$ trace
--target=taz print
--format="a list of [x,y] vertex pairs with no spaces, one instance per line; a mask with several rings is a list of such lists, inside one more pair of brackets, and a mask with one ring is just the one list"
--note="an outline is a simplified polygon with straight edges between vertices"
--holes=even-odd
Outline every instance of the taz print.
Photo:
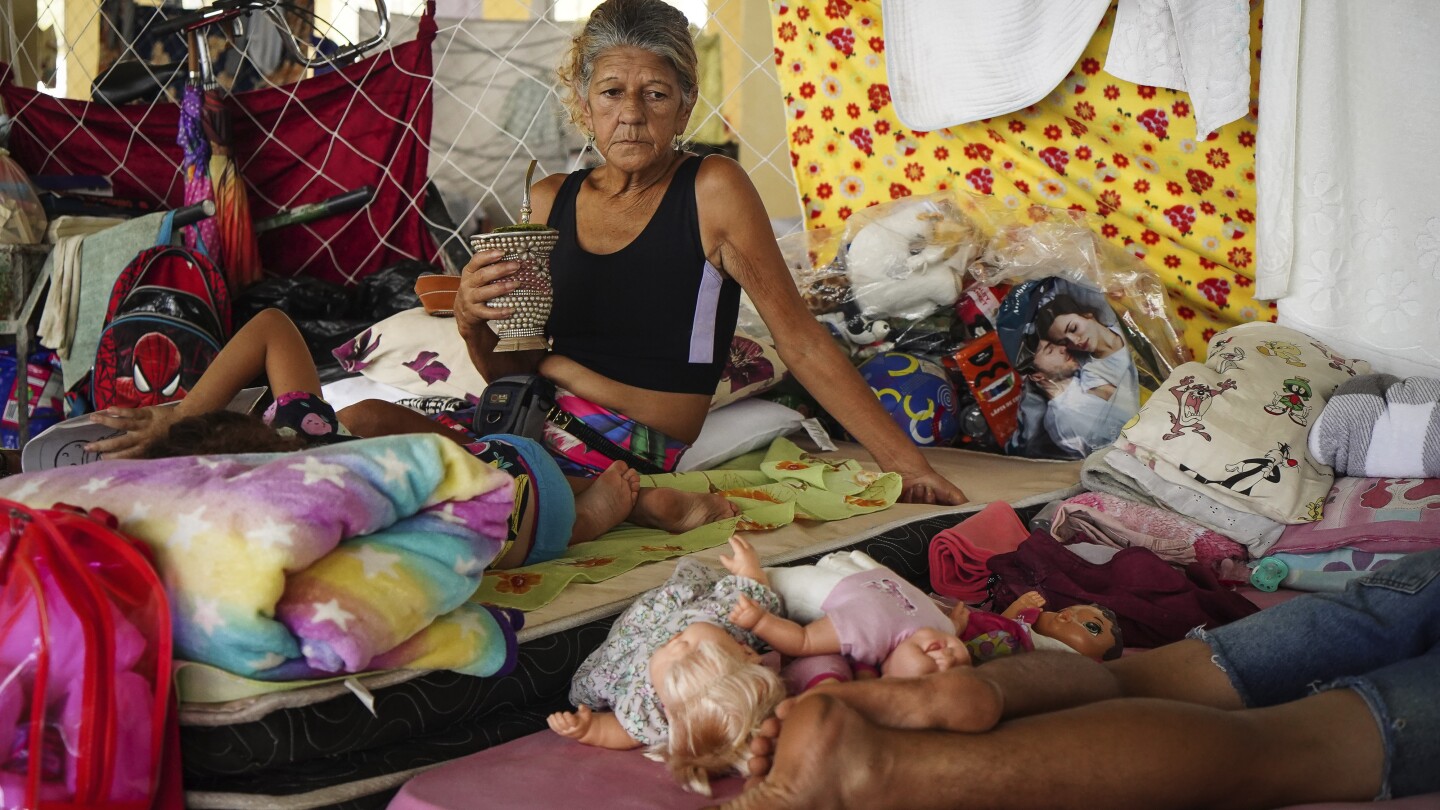
[[1177,412],[1168,413],[1172,421],[1172,428],[1170,432],[1162,436],[1162,440],[1169,440],[1181,437],[1187,429],[1209,441],[1211,437],[1205,430],[1205,426],[1201,420],[1215,397],[1226,391],[1235,389],[1237,385],[1233,380],[1227,379],[1214,388],[1203,382],[1197,382],[1193,376],[1187,376],[1180,379],[1178,385],[1172,386],[1168,389],[1178,402]]
[[1288,443],[1280,442],[1274,450],[1269,451],[1262,457],[1245,459],[1226,464],[1224,469],[1231,474],[1227,479],[1210,479],[1182,464],[1178,468],[1202,484],[1212,484],[1223,487],[1241,495],[1251,495],[1254,488],[1263,482],[1278,484],[1285,470],[1297,467],[1299,462],[1291,457],[1291,449]]
[[1312,389],[1308,379],[1296,377],[1284,380],[1281,391],[1275,393],[1272,402],[1264,407],[1265,412],[1275,416],[1288,415],[1292,422],[1300,426],[1304,427],[1312,410],[1308,404],[1313,395]]

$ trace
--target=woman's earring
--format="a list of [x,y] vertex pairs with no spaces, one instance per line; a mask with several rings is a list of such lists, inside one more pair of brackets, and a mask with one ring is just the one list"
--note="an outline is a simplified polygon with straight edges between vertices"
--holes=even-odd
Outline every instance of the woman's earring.
[[677,151],[682,151],[682,139],[681,134],[677,133],[674,137],[674,149]]
[[588,134],[587,141],[582,151],[595,151],[595,142],[596,138],[595,134],[592,132]]

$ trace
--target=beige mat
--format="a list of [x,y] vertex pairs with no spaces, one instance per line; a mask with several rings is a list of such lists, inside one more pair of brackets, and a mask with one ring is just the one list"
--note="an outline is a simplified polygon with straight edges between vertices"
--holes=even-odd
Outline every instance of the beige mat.
[[[841,548],[900,525],[935,515],[956,513],[956,520],[994,500],[1004,500],[1020,508],[1078,493],[1080,461],[1064,462],[1017,458],[945,448],[923,450],[934,469],[963,488],[972,501],[960,507],[899,504],[880,512],[829,522],[800,521],[772,531],[747,534],[767,565],[774,565]],[[679,560],[673,559],[635,569],[603,582],[570,587],[547,606],[527,614],[526,625],[518,635],[521,642],[570,628],[620,611],[640,593],[663,584]],[[858,460],[874,469],[872,457],[857,444],[839,443],[836,452],[821,455]],[[729,549],[723,545],[691,555],[719,566],[718,557]]]
[[[1080,463],[1016,458],[944,448],[923,450],[935,470],[962,487],[972,501],[960,507],[899,504],[880,512],[824,523],[800,521],[772,531],[748,534],[767,565],[779,564],[849,546],[893,528],[932,516],[954,514],[956,522],[994,500],[1003,500],[1022,508],[1078,493]],[[206,672],[189,666],[177,677],[183,702],[187,691],[200,691],[225,698],[212,703],[182,702],[182,725],[219,725],[254,721],[274,710],[311,704],[350,692],[364,695],[363,687],[382,688],[425,674],[422,670],[382,672],[331,681],[281,684],[252,681],[215,670]],[[518,639],[521,643],[572,628],[620,612],[639,594],[665,582],[678,560],[673,559],[639,567],[604,582],[569,586],[551,603],[529,614]],[[874,467],[872,457],[856,444],[840,443],[836,451],[822,455],[859,460],[868,467]],[[726,547],[716,547],[693,555],[719,566],[718,557]],[[203,690],[186,690],[186,679],[196,677],[204,681]]]

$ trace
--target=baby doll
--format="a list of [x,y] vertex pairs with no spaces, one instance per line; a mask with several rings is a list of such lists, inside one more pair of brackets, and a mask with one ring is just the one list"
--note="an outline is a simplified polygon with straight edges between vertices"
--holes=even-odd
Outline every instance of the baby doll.
[[962,602],[950,612],[955,629],[976,664],[1015,653],[1040,649],[1073,651],[1096,660],[1109,660],[1119,657],[1123,649],[1122,631],[1112,610],[1095,605],[1076,605],[1057,611],[1043,611],[1045,598],[1037,591],[1029,591],[1019,597],[1001,614],[971,609]]
[[806,656],[842,653],[859,667],[878,667],[882,676],[913,677],[968,664],[969,656],[963,643],[955,636],[950,619],[927,595],[895,573],[860,551],[829,554],[814,565],[767,569],[772,585],[785,603],[787,613],[805,625],[776,616],[770,608],[742,595],[729,617],[738,626],[749,629],[785,656]]
[[729,576],[693,559],[683,558],[665,585],[641,595],[614,623],[605,641],[582,663],[573,679],[570,698],[577,711],[552,713],[547,721],[553,731],[589,745],[622,750],[647,744],[681,784],[708,795],[708,776],[747,762],[750,738],[786,694],[778,674],[759,663],[757,637],[728,618],[738,598],[774,611],[781,607],[750,543],[734,535],[729,540],[733,556],[720,556]]

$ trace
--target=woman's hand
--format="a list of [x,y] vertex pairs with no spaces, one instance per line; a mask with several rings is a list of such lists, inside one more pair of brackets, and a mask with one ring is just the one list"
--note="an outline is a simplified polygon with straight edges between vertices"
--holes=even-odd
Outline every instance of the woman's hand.
[[91,443],[84,448],[88,452],[99,453],[103,459],[139,458],[152,442],[165,436],[172,424],[181,418],[178,407],[173,405],[138,408],[122,408],[114,407],[90,414],[90,422],[125,432]]
[[902,485],[901,502],[946,505],[960,505],[968,502],[968,498],[959,487],[933,470],[928,464],[922,461],[923,467],[914,471],[902,470],[892,470],[902,475]]
[[486,250],[475,253],[462,271],[455,304],[455,314],[463,334],[487,321],[505,319],[514,314],[514,309],[490,306],[490,302],[497,297],[511,292],[519,286],[519,282],[514,276],[521,266],[519,261],[503,261],[504,252],[500,250]]

